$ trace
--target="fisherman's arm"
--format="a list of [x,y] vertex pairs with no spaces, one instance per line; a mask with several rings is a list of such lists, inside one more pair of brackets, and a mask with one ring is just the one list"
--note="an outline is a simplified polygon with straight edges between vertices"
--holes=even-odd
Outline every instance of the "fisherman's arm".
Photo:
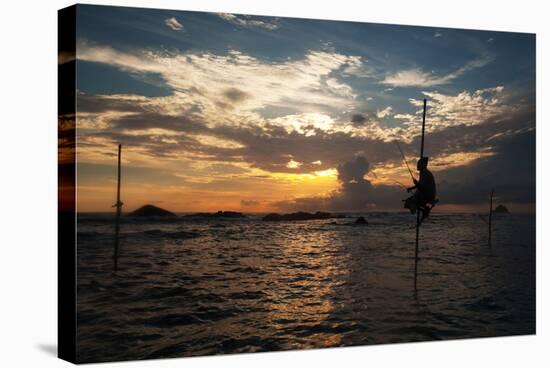
[[407,188],[408,193],[409,192],[417,188],[418,188],[419,184],[419,182],[414,178],[413,177],[413,181],[415,185],[411,187]]

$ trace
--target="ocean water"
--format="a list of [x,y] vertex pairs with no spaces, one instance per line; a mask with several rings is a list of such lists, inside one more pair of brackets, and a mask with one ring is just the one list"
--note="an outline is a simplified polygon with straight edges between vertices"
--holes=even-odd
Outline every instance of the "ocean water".
[[119,271],[113,274],[113,215],[80,214],[78,218],[77,281],[78,361],[90,362],[300,349],[527,334],[535,334],[535,217],[524,215],[494,215],[493,220],[493,242],[490,248],[487,243],[487,226],[478,215],[450,215],[434,214],[421,226],[418,291],[413,290],[415,217],[408,214],[366,214],[369,226],[349,226],[354,218],[289,222],[262,222],[257,215],[242,219],[221,219],[123,220],[121,227]]

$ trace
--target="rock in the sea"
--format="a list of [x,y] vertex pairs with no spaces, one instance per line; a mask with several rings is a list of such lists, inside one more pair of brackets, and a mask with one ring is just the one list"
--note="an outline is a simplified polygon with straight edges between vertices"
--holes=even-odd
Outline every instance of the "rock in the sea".
[[153,205],[145,205],[130,213],[128,216],[139,217],[176,217],[177,215],[176,214],[164,209],[157,207]]
[[366,219],[362,216],[359,216],[355,222],[354,224],[359,225],[368,225],[368,223]]
[[493,213],[497,213],[508,214],[510,213],[508,209],[503,205],[498,205],[493,211]]
[[219,212],[211,213],[197,213],[184,216],[187,217],[192,217],[211,218],[247,218],[245,217],[247,216],[242,213],[233,211],[217,211]]
[[267,215],[262,218],[263,221],[292,221],[309,220],[328,219],[333,218],[332,214],[327,212],[318,212],[314,213],[300,212],[294,212],[296,213],[282,214],[275,213],[271,213]]

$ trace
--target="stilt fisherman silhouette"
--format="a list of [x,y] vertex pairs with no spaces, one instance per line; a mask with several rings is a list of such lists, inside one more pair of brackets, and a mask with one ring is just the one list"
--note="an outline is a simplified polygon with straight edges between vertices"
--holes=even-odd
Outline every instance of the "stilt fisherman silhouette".
[[413,215],[417,211],[421,211],[421,222],[428,217],[432,208],[437,204],[438,200],[436,197],[436,186],[433,174],[427,169],[429,158],[427,157],[422,157],[417,163],[417,169],[419,172],[419,179],[417,180],[413,177],[414,186],[407,188],[407,192],[415,191],[413,195],[404,200],[404,208],[408,208]]

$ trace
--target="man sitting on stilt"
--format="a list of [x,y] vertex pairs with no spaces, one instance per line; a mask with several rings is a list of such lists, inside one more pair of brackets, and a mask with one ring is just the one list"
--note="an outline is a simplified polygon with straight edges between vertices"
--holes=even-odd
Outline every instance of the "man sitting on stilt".
[[417,164],[417,168],[419,172],[419,180],[413,179],[415,185],[407,189],[408,193],[416,189],[415,193],[404,201],[404,208],[408,208],[412,214],[415,214],[417,210],[421,211],[422,216],[420,222],[429,216],[431,209],[436,205],[438,201],[436,198],[436,186],[433,174],[427,169],[429,157],[422,157]]

